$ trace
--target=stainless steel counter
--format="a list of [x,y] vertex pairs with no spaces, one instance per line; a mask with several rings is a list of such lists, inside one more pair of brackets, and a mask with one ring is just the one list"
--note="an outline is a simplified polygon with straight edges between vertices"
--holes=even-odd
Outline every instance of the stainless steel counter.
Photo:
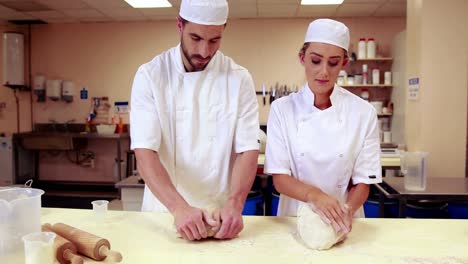
[[380,212],[383,217],[383,210],[384,198],[395,198],[399,200],[399,217],[406,217],[406,205],[408,200],[423,200],[446,201],[468,201],[468,178],[447,178],[439,177],[441,178],[430,177],[426,179],[426,189],[423,191],[414,191],[405,189],[404,184],[404,177],[384,177],[382,183],[376,184],[376,186],[380,193]]

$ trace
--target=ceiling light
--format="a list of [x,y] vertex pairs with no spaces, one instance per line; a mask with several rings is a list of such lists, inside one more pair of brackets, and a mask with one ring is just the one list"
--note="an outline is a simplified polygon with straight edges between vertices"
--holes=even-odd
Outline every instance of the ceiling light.
[[342,4],[344,0],[301,0],[301,5],[338,5]]
[[124,0],[133,7],[136,8],[157,8],[172,7],[171,3],[166,0]]

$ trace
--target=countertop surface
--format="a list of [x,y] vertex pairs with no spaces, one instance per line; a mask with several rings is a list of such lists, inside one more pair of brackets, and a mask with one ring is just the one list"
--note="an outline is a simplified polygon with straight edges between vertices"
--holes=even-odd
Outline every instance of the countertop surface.
[[[381,166],[384,167],[399,167],[400,165],[400,158],[396,157],[382,157],[381,160]],[[259,154],[258,160],[258,164],[261,166],[263,166],[265,161],[265,154]]]
[[426,189],[422,191],[417,191],[409,190],[405,189],[404,184],[404,177],[386,177],[382,179],[386,183],[400,194],[423,195],[463,195],[468,196],[468,178],[451,178],[439,177],[441,178],[430,177],[426,178]]
[[[393,219],[358,219],[354,221],[353,230],[344,242],[326,251],[316,251],[306,248],[297,237],[295,230],[296,218],[288,217],[272,217],[250,216],[244,217],[245,228],[236,239],[223,241],[209,240],[198,242],[189,242],[176,237],[172,224],[172,218],[169,214],[116,211],[109,211],[105,219],[100,221],[95,218],[91,210],[63,209],[53,209],[43,208],[42,213],[42,223],[62,222],[109,239],[112,249],[122,252],[124,263],[224,263],[343,263],[438,263],[457,264],[468,263],[468,220]],[[21,254],[17,253],[15,260],[1,263],[21,263]],[[85,263],[101,263],[86,259]]]

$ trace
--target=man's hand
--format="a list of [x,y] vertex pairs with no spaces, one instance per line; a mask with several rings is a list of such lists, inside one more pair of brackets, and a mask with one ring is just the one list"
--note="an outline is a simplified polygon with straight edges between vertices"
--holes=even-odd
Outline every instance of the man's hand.
[[[174,219],[174,224],[177,230],[181,235],[184,239],[192,241],[195,240],[199,240],[208,236],[207,230],[205,226],[205,222],[204,219],[207,219],[208,215],[207,212],[197,208],[186,205],[182,207],[177,208],[173,213]],[[215,224],[210,217],[209,224]]]
[[214,216],[215,220],[221,223],[221,227],[214,237],[218,239],[231,239],[237,236],[241,232],[243,228],[243,224],[242,213],[243,205],[238,201],[234,199],[230,199],[221,210],[214,211]]

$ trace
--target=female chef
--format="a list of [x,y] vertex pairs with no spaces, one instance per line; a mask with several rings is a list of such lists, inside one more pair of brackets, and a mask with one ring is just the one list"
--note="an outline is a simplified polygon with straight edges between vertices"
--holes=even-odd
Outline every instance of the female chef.
[[273,176],[274,187],[281,193],[278,211],[278,216],[295,216],[299,203],[309,203],[314,211],[320,215],[324,221],[331,224],[337,233],[346,234],[350,232],[352,217],[364,217],[362,206],[368,196],[370,184],[381,182],[380,143],[376,110],[367,102],[335,84],[340,70],[348,63],[349,30],[343,23],[329,19],[318,19],[309,24],[303,46],[299,54],[300,63],[304,66],[307,83],[298,92],[277,100],[272,104],[267,127],[267,139],[265,171]]

